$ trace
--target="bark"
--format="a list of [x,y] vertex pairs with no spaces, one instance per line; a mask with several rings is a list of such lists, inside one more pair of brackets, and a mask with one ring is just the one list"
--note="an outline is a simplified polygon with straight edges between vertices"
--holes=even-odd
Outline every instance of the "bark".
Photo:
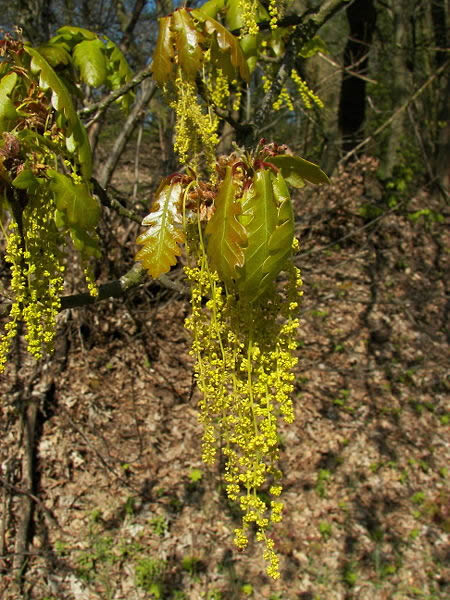
[[[412,86],[407,52],[408,44],[408,30],[412,13],[412,8],[410,0],[394,0],[392,4],[392,11],[394,38],[392,47],[390,91],[394,107],[402,105],[408,100]],[[398,152],[405,137],[405,115],[403,111],[392,123],[386,145],[386,150],[380,168],[380,174],[382,178],[391,178],[394,168],[398,161]]]
[[48,40],[50,36],[50,26],[55,20],[50,8],[51,0],[18,0],[16,11],[16,24],[22,28],[24,36],[33,45],[38,45]]
[[346,10],[350,30],[348,40],[344,52],[344,67],[339,106],[339,126],[343,140],[343,149],[347,152],[357,145],[360,139],[365,118],[366,98],[366,82],[365,77],[368,71],[369,53],[376,24],[376,12],[373,0],[356,0]]
[[[435,146],[435,150],[433,158],[433,165],[435,170],[437,182],[440,189],[448,198],[450,186],[450,110],[449,102],[450,92],[450,79],[447,72],[447,77],[443,79],[440,87],[442,92],[439,95],[443,100],[441,107],[438,112],[438,122],[445,124],[439,130]],[[445,50],[448,46],[448,29],[450,17],[450,2],[446,13],[445,0],[432,0],[431,5],[431,15],[433,26],[435,44],[437,49],[435,55],[435,64],[439,67],[444,64],[447,57],[447,54]]]

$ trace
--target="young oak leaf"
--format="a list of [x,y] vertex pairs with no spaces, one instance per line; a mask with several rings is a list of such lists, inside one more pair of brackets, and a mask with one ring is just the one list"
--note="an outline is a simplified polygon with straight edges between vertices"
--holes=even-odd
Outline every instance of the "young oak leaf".
[[287,258],[291,255],[294,236],[294,215],[289,190],[283,177],[280,172],[276,176],[271,172],[272,187],[278,208],[276,227],[270,237],[268,246],[269,254],[264,262],[263,269],[263,277],[260,285],[264,288],[273,281],[284,266]]
[[265,284],[269,283],[265,263],[270,256],[271,252],[269,244],[278,222],[278,214],[276,202],[274,196],[270,170],[261,170],[256,172],[253,180],[253,184],[244,194],[242,201],[243,215],[240,221],[244,222],[248,237],[248,245],[245,251],[245,262],[239,278],[238,285],[240,292],[252,300],[260,296],[265,290]]
[[326,174],[321,170],[319,166],[304,159],[298,156],[284,155],[280,155],[270,158],[270,162],[280,169],[282,175],[287,182],[294,187],[303,187],[304,183],[304,180],[316,184],[329,183],[329,180]]
[[175,51],[173,41],[173,33],[170,26],[171,22],[171,17],[162,17],[159,21],[159,33],[153,57],[153,63],[152,67],[154,80],[160,85],[167,82],[170,79],[175,68],[175,60],[174,62]]
[[85,179],[90,179],[92,172],[92,155],[90,146],[86,131],[80,120],[76,111],[70,94],[60,78],[41,54],[35,49],[26,45],[25,50],[31,57],[31,69],[34,73],[39,74],[39,84],[42,89],[51,91],[51,102],[56,111],[66,119],[66,146],[70,152],[77,154],[81,169],[81,173]]
[[237,38],[221,24],[212,17],[208,17],[199,10],[193,10],[192,13],[195,18],[204,23],[206,33],[210,35],[214,33],[216,34],[217,43],[221,51],[225,53],[229,53],[231,62],[233,66],[239,73],[242,79],[249,81],[250,74],[246,60],[239,43],[239,39]]
[[82,80],[89,85],[94,87],[98,87],[104,84],[107,76],[107,65],[104,45],[100,39],[85,40],[77,44],[73,51],[73,59],[74,63],[79,69]]
[[157,278],[161,275],[169,271],[171,266],[175,265],[181,252],[179,245],[185,241],[184,233],[182,228],[181,207],[181,201],[183,190],[180,183],[169,184],[166,178],[160,186],[150,213],[142,220],[142,225],[149,228],[137,238],[137,243],[143,246],[136,255],[135,260],[140,262],[153,278]]
[[211,266],[216,270],[224,283],[231,284],[238,276],[237,267],[242,267],[244,263],[244,247],[247,241],[246,231],[243,225],[238,221],[238,217],[241,213],[241,205],[236,199],[237,185],[233,182],[231,167],[227,167],[226,174],[215,200],[215,212],[208,224],[205,232],[208,237],[207,252]]
[[86,183],[76,183],[69,177],[49,168],[46,172],[50,178],[49,186],[54,195],[57,209],[65,213],[69,226],[76,226],[82,229],[94,228],[98,223],[101,212],[101,207],[97,199],[92,195],[88,186]]

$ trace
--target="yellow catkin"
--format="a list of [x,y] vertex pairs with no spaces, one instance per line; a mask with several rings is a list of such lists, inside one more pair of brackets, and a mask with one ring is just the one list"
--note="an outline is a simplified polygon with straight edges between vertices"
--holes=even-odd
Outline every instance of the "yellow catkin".
[[291,70],[291,79],[295,84],[297,88],[299,94],[305,107],[309,109],[312,108],[312,104],[314,104],[321,109],[324,106],[322,101],[308,86],[295,69]]
[[259,31],[258,23],[257,19],[258,9],[258,0],[239,0],[239,5],[240,13],[243,23],[240,34],[242,38],[246,35],[257,35]]
[[64,282],[60,235],[54,222],[55,203],[51,192],[43,191],[39,195],[30,198],[29,202],[22,214],[23,228],[23,239],[20,235],[18,226],[14,221],[10,225],[10,233],[8,237],[5,260],[11,264],[11,289],[14,299],[8,322],[5,327],[5,333],[0,344],[0,370],[4,367],[11,342],[16,333],[19,321],[23,321],[25,328],[25,337],[28,352],[38,360],[44,353],[52,350],[56,327],[56,321],[60,308],[60,299]]
[[195,155],[202,153],[206,156],[208,165],[214,161],[215,148],[220,140],[217,133],[218,119],[210,109],[206,111],[199,101],[195,83],[183,79],[180,71],[174,84],[175,98],[171,100],[170,105],[175,112],[176,118],[174,147],[182,163],[191,162]]
[[[186,268],[186,274],[191,286],[191,303],[192,311],[185,324],[192,336],[191,353],[195,359],[194,373],[201,396],[199,403],[200,420],[203,426],[203,459],[210,464],[214,462],[220,440],[225,463],[224,479],[228,497],[239,504],[243,515],[241,526],[234,531],[234,543],[241,550],[246,548],[250,531],[256,526],[256,539],[264,545],[263,555],[268,564],[267,573],[273,578],[279,578],[279,560],[274,550],[274,544],[267,531],[271,523],[278,523],[282,518],[283,503],[278,499],[283,489],[280,483],[278,436],[278,417],[290,423],[295,416],[290,395],[293,389],[293,369],[297,361],[294,353],[299,322],[297,317],[302,285],[299,271],[291,265],[286,266],[289,279],[286,289],[278,292],[274,289],[270,297],[252,304],[240,300],[231,292],[225,290],[216,273],[209,270],[205,256],[201,252],[197,264]],[[268,490],[270,500],[267,504],[258,494],[263,490]]]

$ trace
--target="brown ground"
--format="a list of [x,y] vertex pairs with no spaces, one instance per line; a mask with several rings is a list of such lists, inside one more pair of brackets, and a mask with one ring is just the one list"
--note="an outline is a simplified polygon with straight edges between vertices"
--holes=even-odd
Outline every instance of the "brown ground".
[[[448,544],[450,534],[448,360],[448,231],[435,215],[445,209],[424,192],[371,224],[359,214],[363,206],[376,204],[382,192],[373,176],[374,163],[367,159],[336,179],[328,189],[307,191],[297,201],[298,228],[303,250],[298,259],[305,281],[295,398],[297,420],[291,426],[282,426],[285,518],[274,530],[282,565],[282,578],[276,582],[268,581],[258,546],[240,554],[233,550],[231,533],[239,516],[223,495],[219,470],[207,470],[200,461],[200,428],[196,420],[196,392],[191,399],[191,362],[183,320],[189,309],[187,300],[151,282],[124,300],[104,302],[100,307],[74,310],[61,315],[56,359],[38,372],[22,357],[17,379],[13,364],[0,384],[1,477],[20,487],[21,444],[12,403],[20,398],[19,383],[39,392],[40,382],[46,381],[46,398],[38,419],[37,505],[23,597],[39,600],[144,599],[235,600],[250,597],[277,600],[443,600],[449,597]],[[0,595],[3,600],[15,600],[12,565],[20,494],[2,489],[1,520],[5,529],[0,560]],[[102,235],[109,249],[99,274],[102,281],[116,277],[132,253],[135,231],[112,216]],[[414,221],[406,215],[425,207],[436,211]]]

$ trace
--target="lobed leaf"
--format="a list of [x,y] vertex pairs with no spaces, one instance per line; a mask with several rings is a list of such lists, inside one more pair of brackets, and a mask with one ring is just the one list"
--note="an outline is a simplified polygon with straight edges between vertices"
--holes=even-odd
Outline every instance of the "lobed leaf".
[[205,16],[209,17],[216,18],[218,12],[222,10],[225,4],[225,0],[209,0],[198,9],[198,10],[202,12]]
[[248,82],[250,76],[248,66],[245,58],[239,43],[239,39],[236,37],[222,25],[217,21],[211,17],[207,17],[198,10],[193,10],[192,13],[199,21],[204,23],[206,32],[211,36],[215,31],[218,44],[222,52],[229,52],[230,56],[231,62],[235,69],[239,71],[241,78]]
[[252,186],[245,191],[242,200],[243,217],[240,222],[244,222],[248,238],[248,243],[245,253],[245,259],[238,283],[238,287],[241,293],[251,299],[256,299],[266,290],[262,285],[263,280],[268,278],[264,266],[265,262],[271,254],[269,244],[278,222],[277,207],[272,185],[270,170],[259,170],[254,176]]
[[282,175],[287,182],[294,187],[303,187],[305,180],[315,184],[329,183],[329,180],[326,174],[321,170],[319,166],[300,157],[288,155],[279,155],[274,157],[270,157],[270,162],[280,169]]
[[179,9],[174,12],[172,16],[172,26],[175,33],[175,42],[178,59],[178,63],[183,72],[189,78],[194,81],[203,63],[204,57],[204,51],[201,45],[204,41],[204,36],[196,27],[190,13],[184,9]]
[[65,213],[67,218],[67,222],[69,226],[84,229],[92,228],[96,226],[100,218],[101,208],[98,201],[90,192],[88,185],[84,183],[75,184],[71,178],[48,168],[47,173],[50,178],[50,188],[54,194],[57,209]]
[[69,52],[79,43],[84,40],[93,40],[97,38],[97,35],[89,30],[80,27],[72,26],[63,26],[57,30],[56,35],[51,38],[49,42],[51,44],[58,44],[63,46]]
[[66,136],[66,145],[69,151],[77,154],[83,176],[87,179],[90,179],[92,172],[92,159],[90,145],[85,129],[82,124],[75,109],[70,95],[67,89],[59,77],[41,54],[35,49],[25,45],[25,50],[31,57],[31,70],[35,73],[39,73],[39,85],[44,90],[51,89],[51,105],[65,118],[68,124]]
[[207,254],[211,265],[218,273],[223,282],[229,284],[238,277],[237,267],[242,267],[244,263],[244,247],[247,241],[246,231],[243,225],[239,222],[238,217],[241,213],[241,207],[240,202],[236,200],[237,185],[233,182],[231,167],[227,167],[226,175],[219,189],[215,202],[215,211],[206,228],[205,232],[208,237]]
[[[132,79],[133,74],[124,55],[114,42],[107,38],[106,39],[107,73],[107,81],[112,90],[116,90]],[[127,112],[134,99],[134,92],[131,90],[115,101]]]
[[142,225],[149,228],[137,238],[137,243],[143,246],[136,255],[135,260],[140,261],[154,279],[169,271],[171,266],[175,265],[181,252],[179,244],[184,242],[185,238],[182,227],[181,210],[181,202],[183,190],[180,183],[169,184],[165,179],[157,192],[151,212],[144,218]]
[[107,72],[107,67],[105,53],[105,47],[101,40],[97,38],[92,40],[85,40],[77,44],[73,50],[73,59],[75,66],[79,69],[81,78],[85,83],[93,87],[99,87],[105,83]]
[[15,177],[11,184],[18,189],[25,189],[29,191],[29,193],[33,193],[39,184],[39,180],[34,174],[31,169],[24,169]]
[[69,53],[65,47],[61,45],[57,45],[56,43],[49,43],[39,46],[37,49],[39,52],[45,59],[53,68],[60,65],[64,65],[65,66],[71,64],[71,57]]
[[283,176],[279,172],[276,176],[271,173],[271,177],[273,190],[278,209],[276,229],[271,234],[268,245],[269,255],[266,259],[263,266],[263,278],[261,284],[263,287],[269,284],[278,274],[282,269],[285,264],[287,258],[291,255],[294,236],[294,217],[291,199],[289,191]]
[[170,79],[175,67],[174,56],[175,58],[175,51],[173,43],[173,35],[170,27],[171,17],[164,17],[159,19],[159,33],[153,57],[153,62],[152,64],[154,80],[160,85],[166,82]]

